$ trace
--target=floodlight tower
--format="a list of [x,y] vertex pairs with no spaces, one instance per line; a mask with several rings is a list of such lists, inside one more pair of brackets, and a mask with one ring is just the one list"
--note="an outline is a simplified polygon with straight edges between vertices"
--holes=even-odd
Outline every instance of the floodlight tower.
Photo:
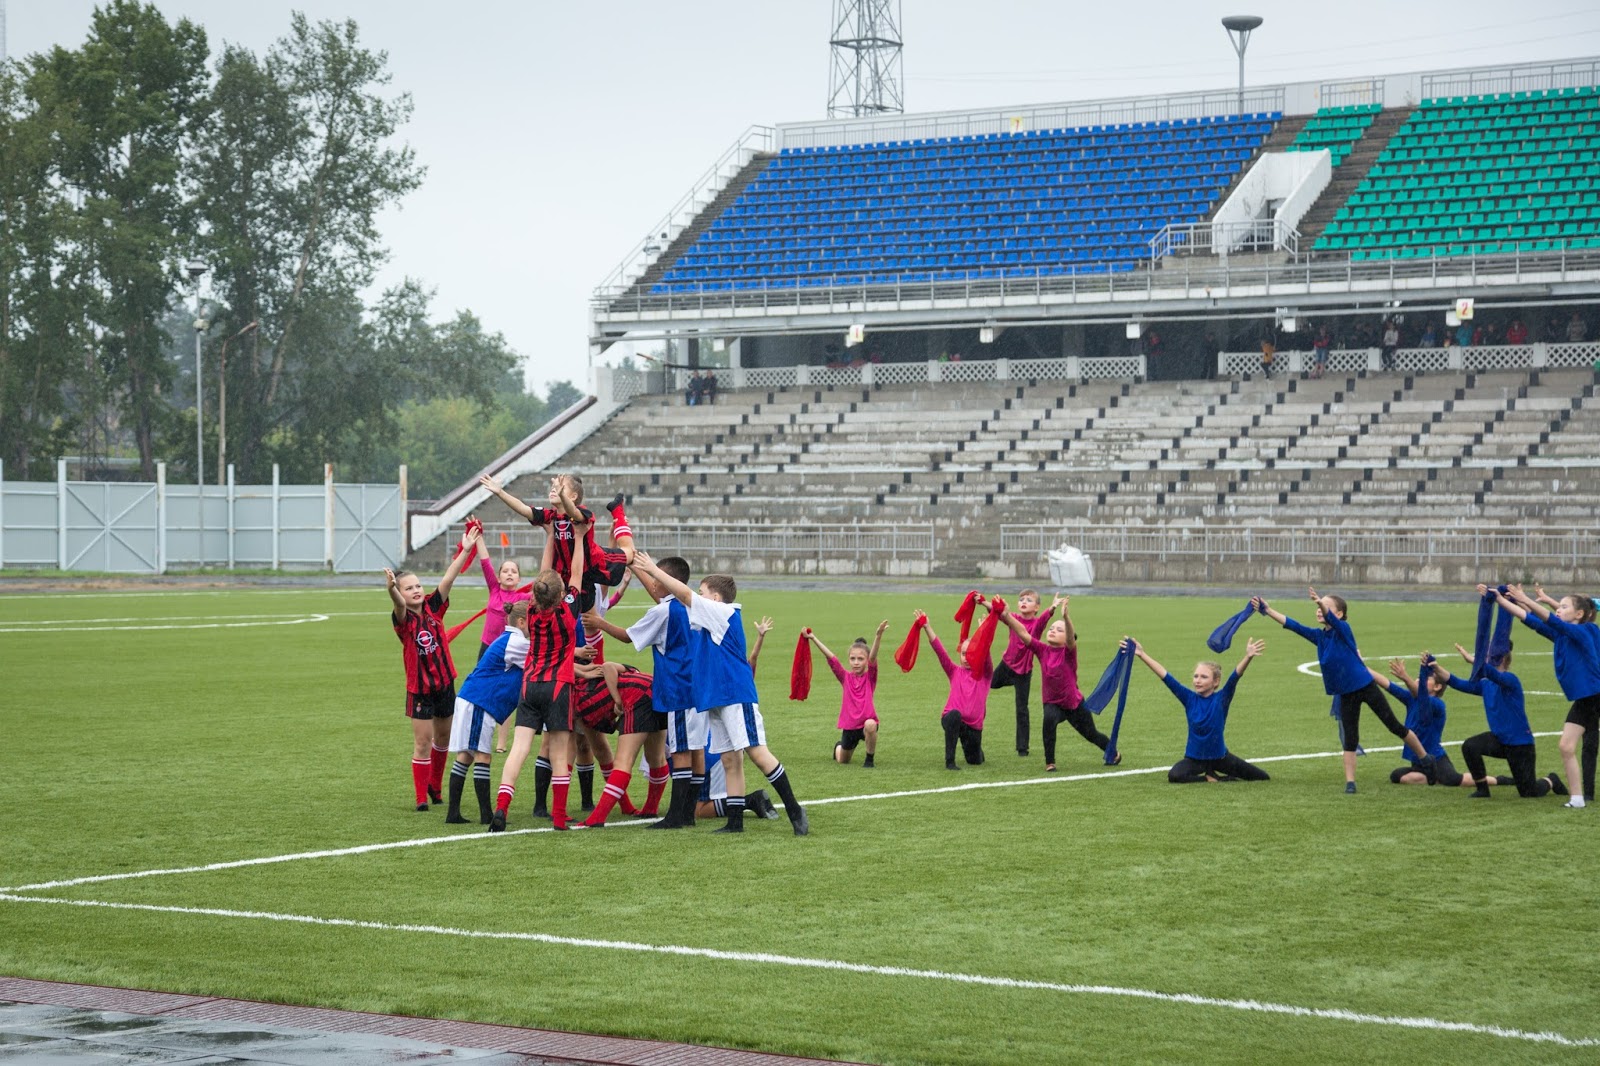
[[834,0],[831,41],[830,88],[827,109],[828,117],[858,117],[883,113],[901,113],[904,109],[901,81],[902,43],[900,29],[900,0]]
[[1225,16],[1221,21],[1239,58],[1238,111],[1242,115],[1244,111],[1244,87],[1245,53],[1252,31],[1263,24],[1263,17],[1249,15]]
[[0,0],[0,63],[5,62],[8,57],[6,38],[6,0]]

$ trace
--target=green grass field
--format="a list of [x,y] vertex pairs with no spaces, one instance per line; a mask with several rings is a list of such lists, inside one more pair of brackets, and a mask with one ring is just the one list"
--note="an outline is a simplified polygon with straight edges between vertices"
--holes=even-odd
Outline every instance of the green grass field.
[[[491,835],[412,811],[401,667],[380,580],[369,588],[6,595],[0,602],[0,659],[10,684],[0,768],[12,790],[0,867],[0,968],[10,975],[668,1039],[884,1063],[1283,1061],[1595,1062],[1600,811],[1567,812],[1553,799],[1469,801],[1463,790],[1390,786],[1394,741],[1370,718],[1359,795],[1344,796],[1333,721],[1306,642],[1255,618],[1222,661],[1231,670],[1250,634],[1268,640],[1232,705],[1229,748],[1272,772],[1271,783],[1170,786],[1164,770],[1183,753],[1181,708],[1145,668],[1136,666],[1116,772],[1064,728],[1057,775],[1043,775],[1036,706],[1032,758],[1014,756],[1010,691],[991,697],[986,766],[945,772],[937,718],[946,682],[926,648],[914,674],[902,676],[889,658],[918,606],[952,639],[952,595],[743,591],[745,620],[777,619],[759,670],[770,741],[810,809],[812,836],[795,839],[786,821],[752,822],[743,837],[619,830]],[[838,652],[886,616],[878,769],[830,763],[838,687],[819,662],[810,702],[785,699],[796,630],[808,623]],[[1127,632],[1185,680],[1210,630],[1243,599],[1074,597],[1087,689]],[[1351,620],[1371,661],[1470,641],[1476,610],[1467,593],[1458,605],[1353,602]],[[1565,715],[1545,641],[1519,629],[1519,663],[1536,731],[1557,731]],[[1447,741],[1484,728],[1477,702],[1453,693]],[[531,779],[528,774],[510,828],[531,830]],[[451,617],[481,606],[482,590],[463,580]],[[1558,768],[1554,737],[1542,737],[1540,771]],[[476,625],[455,646],[462,665],[475,654]],[[1307,621],[1303,593],[1273,603]],[[633,591],[617,619],[631,621],[644,601]]]

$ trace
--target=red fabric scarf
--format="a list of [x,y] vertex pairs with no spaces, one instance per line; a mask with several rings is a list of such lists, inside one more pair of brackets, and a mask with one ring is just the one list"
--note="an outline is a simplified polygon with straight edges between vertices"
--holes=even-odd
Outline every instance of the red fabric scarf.
[[967,640],[972,619],[981,596],[977,591],[973,590],[967,594],[954,616],[954,620],[961,625],[958,642]]
[[997,597],[990,602],[990,611],[984,618],[969,642],[964,656],[967,667],[976,675],[981,675],[983,668],[990,660],[992,646],[1000,618],[1006,607],[1004,600]]
[[809,695],[812,677],[812,660],[810,643],[804,630],[798,638],[791,667],[790,688],[790,701],[805,701]]
[[916,664],[920,643],[921,632],[927,625],[926,615],[919,615],[913,623],[907,636],[894,653],[893,657],[895,662],[903,672],[910,672]]

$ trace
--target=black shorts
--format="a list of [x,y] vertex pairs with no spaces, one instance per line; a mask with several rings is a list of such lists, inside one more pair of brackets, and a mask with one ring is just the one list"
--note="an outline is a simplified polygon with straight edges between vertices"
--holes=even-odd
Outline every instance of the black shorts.
[[447,719],[453,717],[456,695],[454,685],[452,684],[443,690],[428,694],[407,693],[406,716],[415,720]]
[[864,738],[865,734],[864,729],[848,729],[841,731],[839,745],[844,751],[853,751]]
[[619,719],[617,727],[619,733],[626,734],[665,732],[668,726],[668,717],[666,713],[655,710],[650,701],[647,699],[624,703],[624,709]]
[[1586,732],[1592,732],[1600,727],[1600,694],[1584,697],[1573,703],[1566,719],[1566,724],[1575,724],[1583,727]]
[[571,731],[573,727],[571,703],[572,686],[566,682],[554,681],[526,682],[522,699],[516,710],[516,726],[531,728],[537,733],[561,731]]

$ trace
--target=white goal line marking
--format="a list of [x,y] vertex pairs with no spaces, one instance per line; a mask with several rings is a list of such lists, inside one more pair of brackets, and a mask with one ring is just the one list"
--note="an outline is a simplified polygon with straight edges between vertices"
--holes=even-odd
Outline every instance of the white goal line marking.
[[[491,840],[497,837],[553,832],[549,826],[507,831],[502,834],[466,833],[227,861],[184,867],[151,869],[81,877],[21,885],[0,887],[0,894],[29,892],[159,876],[212,872],[295,861],[339,857],[442,844]],[[1152,767],[1030,778],[1010,781],[978,782],[924,789],[805,800],[803,807],[959,793],[978,790],[1106,779],[1165,773],[1169,766]],[[1338,757],[1343,752],[1331,751],[1260,757],[1249,761],[1256,763],[1269,763]],[[630,820],[607,823],[607,829],[652,824],[650,820]],[[1364,749],[1370,754],[1402,751],[1401,746]],[[1535,733],[1535,737],[1552,737],[1560,733]],[[1459,746],[1460,741],[1446,741],[1445,746]]]
[[837,960],[778,954],[559,936],[541,933],[476,930],[404,923],[390,923],[267,912],[18,896],[0,893],[0,900],[140,912],[182,914],[490,940],[530,942],[557,946],[599,949],[844,972],[885,977],[907,977],[995,988],[1061,992],[1078,995],[1094,995],[1401,1028],[1480,1035],[1574,1048],[1600,1047],[1600,1039],[1424,1017],[1380,1015],[1333,1008],[1313,1008],[1247,999],[1231,999],[1108,985],[1057,983],[936,970],[873,965]]

